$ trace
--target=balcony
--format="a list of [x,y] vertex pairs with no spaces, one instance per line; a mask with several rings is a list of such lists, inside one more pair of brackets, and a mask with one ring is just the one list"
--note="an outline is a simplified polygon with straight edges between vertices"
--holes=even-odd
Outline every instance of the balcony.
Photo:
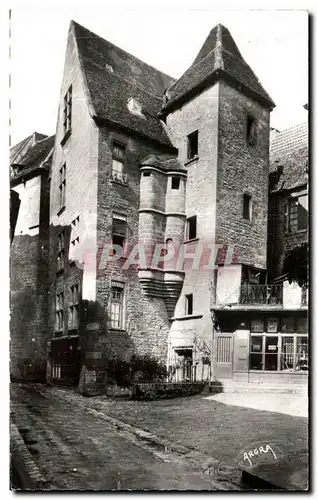
[[246,283],[242,283],[240,293],[239,303],[242,305],[271,305],[271,306],[283,304],[283,284],[267,285],[257,285]]
[[117,171],[113,171],[112,174],[112,181],[123,185],[127,185],[127,174],[125,174],[121,172]]

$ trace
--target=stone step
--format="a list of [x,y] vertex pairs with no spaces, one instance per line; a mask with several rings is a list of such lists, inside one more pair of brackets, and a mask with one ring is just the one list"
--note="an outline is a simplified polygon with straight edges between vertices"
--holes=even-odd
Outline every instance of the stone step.
[[228,393],[259,393],[298,394],[308,394],[308,386],[301,384],[297,385],[277,384],[248,383],[244,382],[244,383],[229,381],[218,381],[211,384],[210,383],[209,390],[210,393],[221,393],[219,392]]

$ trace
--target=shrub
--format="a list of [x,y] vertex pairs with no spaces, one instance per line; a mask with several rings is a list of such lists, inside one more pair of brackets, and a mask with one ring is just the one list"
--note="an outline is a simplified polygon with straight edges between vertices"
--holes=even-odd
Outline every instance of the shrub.
[[119,386],[125,387],[129,387],[135,382],[157,382],[165,380],[167,376],[166,366],[159,362],[155,358],[148,356],[139,356],[133,355],[129,362],[117,359],[113,359],[109,361],[107,367],[108,383],[111,383],[111,381]]

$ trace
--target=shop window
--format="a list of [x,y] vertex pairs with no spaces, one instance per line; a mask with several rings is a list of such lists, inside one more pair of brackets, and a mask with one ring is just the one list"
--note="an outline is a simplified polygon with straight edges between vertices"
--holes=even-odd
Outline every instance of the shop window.
[[271,371],[308,371],[308,339],[307,335],[301,335],[294,333],[291,335],[283,335],[279,332],[278,335],[270,335],[266,334],[260,335],[251,335],[250,344],[250,362],[249,364],[250,370]]
[[278,337],[276,336],[272,336],[268,337],[265,337],[265,370],[273,371],[277,371],[278,367]]
[[292,371],[294,368],[294,337],[292,336],[284,336],[282,337],[281,358],[281,371]]
[[306,337],[300,336],[302,337],[297,337],[296,352],[296,371],[308,371],[308,337]]
[[250,358],[250,369],[253,370],[262,370],[263,368],[263,336],[253,336],[251,337]]

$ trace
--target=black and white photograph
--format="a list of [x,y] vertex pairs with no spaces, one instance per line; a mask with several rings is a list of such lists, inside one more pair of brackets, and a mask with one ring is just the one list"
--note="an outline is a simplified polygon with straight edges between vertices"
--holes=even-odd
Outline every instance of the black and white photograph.
[[73,5],[20,3],[8,10],[9,50],[9,185],[3,198],[10,197],[10,218],[8,222],[10,274],[9,362],[10,408],[10,466],[7,491],[56,492],[302,492],[310,490],[309,393],[312,360],[308,330],[309,309],[309,117],[311,109],[309,90],[309,10],[225,10],[189,4],[133,2]]

